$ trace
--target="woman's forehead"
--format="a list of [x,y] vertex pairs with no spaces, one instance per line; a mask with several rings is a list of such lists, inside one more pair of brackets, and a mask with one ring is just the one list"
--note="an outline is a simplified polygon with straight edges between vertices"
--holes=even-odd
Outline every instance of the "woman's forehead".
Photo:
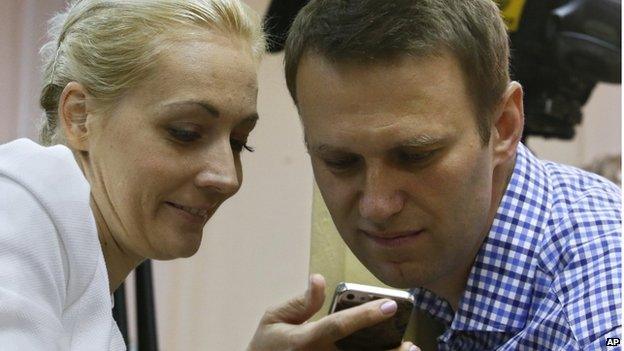
[[174,43],[163,51],[154,67],[153,73],[129,93],[147,101],[152,104],[160,104],[165,101],[210,101],[214,104],[255,105],[258,87],[257,78],[257,67],[250,52],[239,47],[211,41],[183,41]]

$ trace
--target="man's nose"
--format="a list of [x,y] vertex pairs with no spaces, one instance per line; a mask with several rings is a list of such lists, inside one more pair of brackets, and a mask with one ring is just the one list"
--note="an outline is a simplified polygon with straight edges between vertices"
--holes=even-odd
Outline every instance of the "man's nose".
[[403,209],[405,201],[405,196],[397,186],[397,178],[393,176],[393,172],[385,167],[368,167],[365,182],[359,201],[359,208],[360,216],[376,224],[383,224]]
[[240,187],[240,180],[238,174],[234,153],[228,139],[227,143],[219,143],[219,145],[215,145],[205,152],[202,161],[202,166],[195,178],[195,185],[200,188],[208,189],[222,194],[228,197],[234,195]]

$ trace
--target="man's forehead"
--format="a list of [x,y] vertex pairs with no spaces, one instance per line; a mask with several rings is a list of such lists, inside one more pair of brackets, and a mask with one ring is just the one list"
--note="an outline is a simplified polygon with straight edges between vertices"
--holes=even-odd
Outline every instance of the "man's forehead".
[[[334,62],[318,54],[308,54],[304,58],[298,68],[297,81],[297,105],[305,109],[316,108],[326,105],[332,105],[337,102],[347,103],[358,106],[375,103],[383,102],[388,95],[403,97],[405,99],[425,99],[430,100],[436,97],[445,97],[450,93],[466,93],[463,72],[457,60],[451,54],[440,57],[414,57],[406,56],[396,60],[380,61],[376,63],[364,64],[353,62]],[[310,102],[318,97],[331,98],[325,100],[321,106]],[[366,95],[366,99],[361,98]]]

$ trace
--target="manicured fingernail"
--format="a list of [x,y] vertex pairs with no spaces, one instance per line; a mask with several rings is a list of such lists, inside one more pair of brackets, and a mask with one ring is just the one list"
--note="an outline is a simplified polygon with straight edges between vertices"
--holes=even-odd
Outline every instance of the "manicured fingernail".
[[388,301],[381,305],[380,310],[381,308],[382,313],[386,314],[390,314],[394,313],[397,309],[397,303],[394,301]]
[[412,345],[409,350],[410,351],[420,351],[420,349],[413,345]]

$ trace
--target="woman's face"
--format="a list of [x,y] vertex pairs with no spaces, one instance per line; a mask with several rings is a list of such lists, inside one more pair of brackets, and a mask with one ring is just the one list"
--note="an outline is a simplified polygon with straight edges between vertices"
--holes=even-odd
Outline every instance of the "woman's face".
[[93,199],[118,245],[129,253],[153,259],[170,259],[192,256],[199,248],[204,225],[221,203],[236,193],[241,185],[242,173],[240,154],[245,150],[247,139],[258,118],[256,110],[257,84],[256,64],[246,43],[239,39],[210,32],[204,39],[178,42],[162,55],[155,74],[124,95],[107,115],[86,119],[89,133],[87,161],[83,166],[92,188]]

